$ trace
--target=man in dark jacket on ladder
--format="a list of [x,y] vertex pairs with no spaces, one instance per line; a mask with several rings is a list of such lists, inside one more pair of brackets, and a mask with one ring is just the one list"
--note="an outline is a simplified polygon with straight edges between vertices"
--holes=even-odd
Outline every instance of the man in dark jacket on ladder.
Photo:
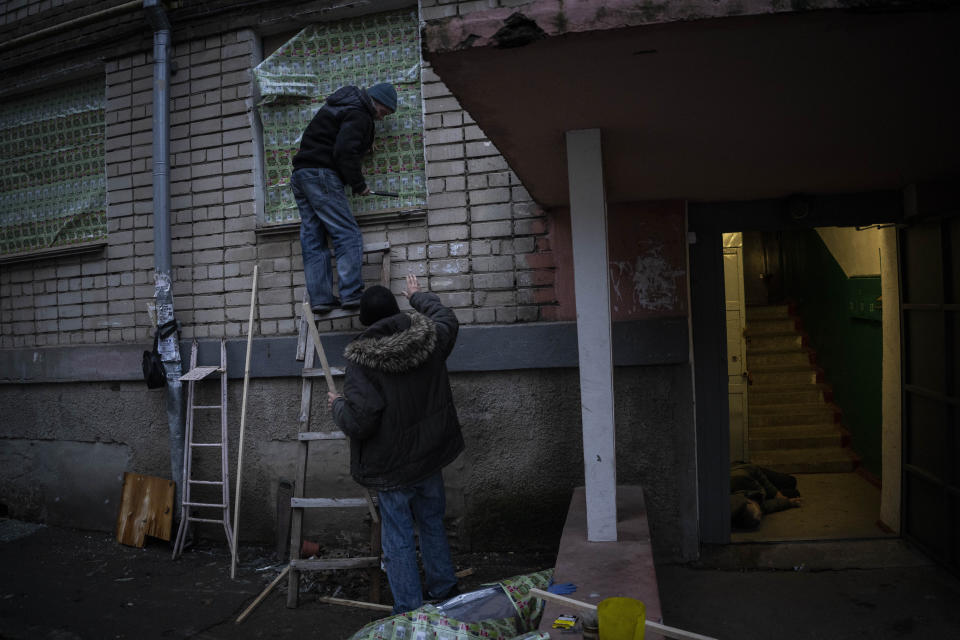
[[[415,312],[402,314],[392,293],[385,287],[375,286],[365,290],[360,303],[360,321],[368,328],[345,348],[347,363],[343,395],[329,391],[328,400],[336,424],[351,439],[351,474],[359,484],[378,491],[382,529],[383,562],[394,599],[394,614],[419,608],[425,599],[442,599],[459,593],[444,526],[445,496],[441,469],[455,459],[464,447],[445,362],[455,345],[459,323],[453,311],[443,305],[435,294],[421,291],[416,276],[408,275],[405,293]],[[426,582],[425,592],[421,590],[414,535],[416,521]]]
[[[371,149],[374,138],[374,123],[397,110],[397,92],[391,84],[381,83],[364,90],[354,86],[342,87],[329,96],[303,133],[299,150],[292,162],[291,186],[297,203],[301,221],[301,240],[306,286],[312,309],[315,313],[326,313],[338,306],[348,309],[357,309],[363,290],[361,274],[363,241],[359,227],[351,212],[344,185],[349,185],[356,196],[371,193],[361,170],[363,156]],[[327,244],[328,233],[332,241],[337,261],[340,301],[333,296],[330,254]]]

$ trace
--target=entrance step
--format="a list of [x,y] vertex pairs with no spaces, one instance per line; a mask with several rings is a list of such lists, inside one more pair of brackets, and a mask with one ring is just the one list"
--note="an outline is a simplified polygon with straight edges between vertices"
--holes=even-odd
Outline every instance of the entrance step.
[[859,464],[859,459],[851,450],[839,447],[821,448],[789,449],[788,450],[751,452],[751,463],[783,473],[793,474],[812,473],[839,473],[853,471]]
[[749,435],[749,447],[751,454],[767,451],[783,449],[804,449],[834,447],[843,447],[849,440],[849,434],[846,430],[838,428],[836,424],[815,424],[811,425],[794,425],[775,427],[762,427],[751,429]]

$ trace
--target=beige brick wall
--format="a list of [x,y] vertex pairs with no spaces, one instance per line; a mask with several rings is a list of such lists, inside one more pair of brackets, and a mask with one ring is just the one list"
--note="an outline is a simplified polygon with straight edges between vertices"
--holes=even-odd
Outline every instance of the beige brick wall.
[[[258,235],[254,189],[255,153],[251,123],[250,74],[257,37],[250,29],[175,44],[172,56],[178,71],[171,77],[171,154],[170,177],[174,306],[185,337],[243,336],[249,311],[251,277],[255,262],[260,266],[258,309],[261,335],[293,335],[304,286],[299,238],[296,234]],[[362,226],[366,243],[390,241],[392,290],[399,295],[407,272],[416,273],[466,323],[507,323],[550,319],[554,301],[552,264],[545,217],[498,152],[429,67],[424,71],[425,135],[429,197],[426,218]],[[105,62],[108,244],[104,252],[0,265],[0,348],[148,341],[152,330],[146,310],[153,298],[152,57],[148,51]],[[370,283],[380,279],[381,256],[374,254],[365,258],[364,277]],[[359,329],[356,318],[320,322],[321,331]]]

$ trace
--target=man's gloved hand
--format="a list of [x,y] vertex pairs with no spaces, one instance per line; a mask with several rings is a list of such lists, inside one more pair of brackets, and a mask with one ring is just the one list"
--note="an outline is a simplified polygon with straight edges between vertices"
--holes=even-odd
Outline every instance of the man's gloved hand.
[[577,590],[577,586],[572,583],[555,583],[552,578],[547,588],[548,592],[559,595],[571,594]]

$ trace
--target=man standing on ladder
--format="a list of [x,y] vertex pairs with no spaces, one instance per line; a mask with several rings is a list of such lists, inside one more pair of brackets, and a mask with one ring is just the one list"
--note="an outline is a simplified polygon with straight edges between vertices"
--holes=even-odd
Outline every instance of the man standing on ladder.
[[[327,313],[339,306],[345,309],[356,309],[364,288],[361,274],[363,243],[362,234],[350,208],[344,185],[349,185],[355,195],[371,194],[361,170],[363,157],[372,147],[375,133],[374,120],[380,120],[397,110],[397,94],[393,84],[381,83],[364,90],[354,86],[342,87],[329,96],[302,135],[300,147],[292,162],[293,168],[290,184],[296,200],[301,220],[300,235],[306,284],[312,310],[319,314]],[[330,252],[326,243],[328,234],[332,240],[337,262],[340,299],[333,297]]]
[[[368,328],[345,348],[347,363],[343,395],[328,391],[328,401],[335,423],[351,439],[351,474],[359,484],[378,491],[382,529],[383,562],[394,599],[394,613],[417,609],[427,599],[444,599],[459,593],[444,525],[445,499],[442,468],[454,460],[464,447],[445,362],[455,345],[459,323],[453,311],[443,305],[436,294],[421,291],[416,276],[408,274],[405,292],[415,312],[402,314],[391,291],[381,285],[366,289],[360,303],[360,322]],[[417,525],[427,589],[421,590],[414,536],[414,521]]]

